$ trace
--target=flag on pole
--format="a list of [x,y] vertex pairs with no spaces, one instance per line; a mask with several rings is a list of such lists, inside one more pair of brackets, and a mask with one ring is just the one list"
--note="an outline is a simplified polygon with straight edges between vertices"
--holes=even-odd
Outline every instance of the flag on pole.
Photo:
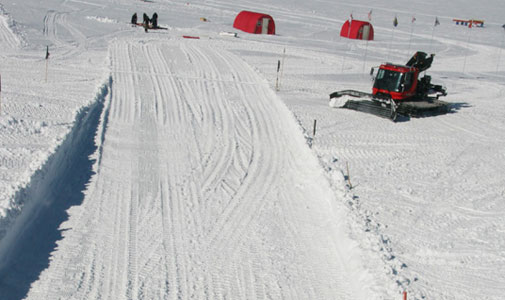
[[438,17],[436,17],[434,26],[436,26],[440,25],[440,23],[438,19]]
[[370,10],[368,14],[368,18],[370,22],[372,19],[372,10]]
[[47,60],[48,59],[50,54],[48,50],[48,45],[46,49],[46,54],[45,59]]
[[414,15],[412,18],[412,21],[410,22],[414,23],[416,20],[416,19]]
[[396,15],[393,22],[394,27],[397,27],[398,23],[398,20]]

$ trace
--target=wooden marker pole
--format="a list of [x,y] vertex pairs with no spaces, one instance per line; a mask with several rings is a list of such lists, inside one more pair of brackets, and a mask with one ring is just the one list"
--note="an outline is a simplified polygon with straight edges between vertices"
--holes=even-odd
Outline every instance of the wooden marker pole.
[[46,60],[46,64],[44,65],[46,65],[45,70],[45,81],[47,84],[48,72],[48,60]]
[[350,180],[349,166],[348,162],[346,162],[347,172],[347,178],[350,189],[352,189],[352,184]]
[[281,65],[280,60],[278,60],[277,69],[276,85],[276,91],[279,91],[279,75],[280,65],[280,63]]
[[49,55],[48,45],[46,49],[46,54],[45,58],[46,62],[45,77],[45,81],[47,84],[48,70],[48,61],[50,60],[48,60],[50,53]]
[[314,138],[316,134],[316,130],[317,120],[314,120],[313,129],[313,136]]
[[279,85],[279,89],[280,91],[280,87],[283,74],[284,65],[286,50],[284,47],[283,53],[282,62],[280,66],[280,72]]

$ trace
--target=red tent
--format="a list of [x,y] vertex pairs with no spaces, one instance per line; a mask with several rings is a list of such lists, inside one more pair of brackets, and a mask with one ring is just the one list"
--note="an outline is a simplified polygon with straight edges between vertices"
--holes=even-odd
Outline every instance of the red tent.
[[356,20],[350,20],[352,21],[347,20],[343,25],[341,29],[340,36],[355,39],[369,40],[373,40],[374,34],[373,26],[369,22]]
[[275,34],[275,24],[273,19],[270,15],[248,11],[241,11],[236,17],[234,21],[233,27],[241,30],[246,32],[258,34]]

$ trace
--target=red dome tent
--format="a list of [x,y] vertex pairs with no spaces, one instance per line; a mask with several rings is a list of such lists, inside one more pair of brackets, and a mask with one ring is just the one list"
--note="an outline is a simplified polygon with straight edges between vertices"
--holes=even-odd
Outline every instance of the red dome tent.
[[236,17],[234,21],[233,27],[241,30],[246,32],[258,34],[275,34],[275,24],[273,19],[270,15],[248,11],[241,11]]
[[341,29],[340,36],[345,37],[352,39],[373,40],[374,34],[373,26],[369,22],[356,20],[350,20],[352,21],[347,20],[343,25]]

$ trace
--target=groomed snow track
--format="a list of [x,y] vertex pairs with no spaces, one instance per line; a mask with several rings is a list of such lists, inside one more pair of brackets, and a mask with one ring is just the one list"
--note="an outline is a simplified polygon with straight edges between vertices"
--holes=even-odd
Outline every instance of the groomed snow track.
[[343,208],[335,199],[322,169],[306,144],[300,129],[289,111],[257,73],[239,58],[218,47],[193,41],[139,42],[116,41],[110,46],[111,73],[111,91],[101,118],[106,123],[97,133],[94,171],[81,204],[68,209],[69,218],[59,228],[62,238],[52,252],[48,265],[33,282],[27,294],[27,299],[291,299],[374,299],[369,275],[362,267],[356,243],[347,237]]

